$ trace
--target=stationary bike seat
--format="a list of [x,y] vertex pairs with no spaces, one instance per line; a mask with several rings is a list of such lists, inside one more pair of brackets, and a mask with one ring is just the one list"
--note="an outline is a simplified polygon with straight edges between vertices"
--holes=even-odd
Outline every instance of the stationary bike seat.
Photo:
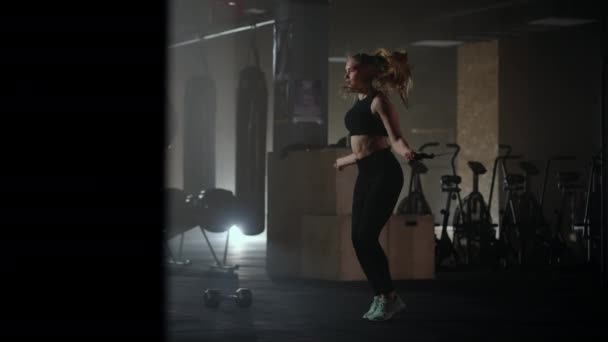
[[473,173],[478,175],[481,174],[485,174],[487,171],[485,167],[480,162],[474,161],[469,161],[468,164]]
[[461,182],[461,177],[456,175],[445,175],[441,176],[441,183],[444,184],[460,184]]

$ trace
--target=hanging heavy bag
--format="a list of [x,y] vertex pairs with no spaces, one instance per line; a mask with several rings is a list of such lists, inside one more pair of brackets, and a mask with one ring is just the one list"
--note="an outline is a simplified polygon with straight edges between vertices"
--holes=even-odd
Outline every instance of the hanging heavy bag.
[[236,166],[236,184],[235,191],[239,210],[241,231],[246,235],[257,235],[263,232],[265,228],[265,175],[266,153],[266,131],[268,103],[267,99],[268,93],[264,74],[258,66],[250,66],[243,69],[240,74],[237,96],[237,108],[236,123],[237,127]]

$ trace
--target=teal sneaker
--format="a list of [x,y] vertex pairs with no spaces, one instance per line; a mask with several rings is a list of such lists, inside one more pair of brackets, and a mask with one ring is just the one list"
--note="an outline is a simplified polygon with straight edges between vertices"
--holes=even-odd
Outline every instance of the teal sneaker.
[[395,295],[394,299],[390,300],[385,297],[380,297],[376,306],[376,310],[372,314],[368,315],[367,319],[371,321],[384,321],[389,320],[396,314],[404,310],[405,308],[405,304],[399,295]]
[[373,297],[373,300],[369,309],[363,316],[364,319],[368,319],[368,318],[376,309],[378,301],[380,298],[380,296],[378,295]]
[[394,315],[401,312],[401,311],[405,310],[406,306],[404,302],[400,296],[396,294],[394,300],[392,307],[393,315]]

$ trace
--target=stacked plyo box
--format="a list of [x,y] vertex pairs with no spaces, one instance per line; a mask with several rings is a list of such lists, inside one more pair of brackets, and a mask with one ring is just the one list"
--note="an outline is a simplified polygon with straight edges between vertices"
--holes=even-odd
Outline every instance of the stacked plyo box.
[[[278,152],[270,152],[268,156],[268,203],[267,238],[267,271],[270,276],[302,277],[302,270],[303,248],[310,248],[303,245],[303,232],[302,221],[304,216],[321,217],[334,217],[350,214],[352,203],[352,189],[357,173],[356,167],[350,167],[338,172],[333,166],[336,159],[349,153],[348,148],[292,151],[283,156]],[[323,229],[320,227],[307,225],[304,229]],[[334,241],[325,241],[324,246],[331,246]]]
[[389,266],[393,279],[433,279],[435,275],[435,250],[434,217],[431,215],[392,215],[387,223],[388,227],[388,245],[387,256],[389,260]]
[[[335,160],[352,152],[345,148],[329,148],[320,150],[308,150],[291,151],[285,155],[275,152],[268,153],[268,201],[267,254],[266,267],[270,277],[291,277],[346,281],[347,280],[364,280],[365,276],[360,267],[353,248],[351,238],[352,195],[358,171],[356,166],[350,166],[338,172],[333,166]],[[432,216],[427,219],[407,219],[399,215],[392,215],[378,239],[389,259],[393,279],[430,278],[434,276],[434,240]],[[405,221],[416,224],[406,226]],[[429,247],[430,237],[433,245]]]

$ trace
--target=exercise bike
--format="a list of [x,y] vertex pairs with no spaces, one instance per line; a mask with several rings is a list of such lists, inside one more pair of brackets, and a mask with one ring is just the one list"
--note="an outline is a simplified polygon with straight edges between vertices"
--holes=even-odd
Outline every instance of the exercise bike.
[[522,160],[519,164],[524,173],[523,190],[518,196],[517,207],[517,218],[521,247],[521,264],[527,266],[539,266],[547,264],[550,248],[549,240],[550,234],[549,224],[545,220],[538,197],[532,190],[531,181],[531,177],[539,175],[539,169],[531,162]]
[[[549,251],[547,259],[548,264],[553,266],[563,264],[567,258],[568,248],[560,228],[563,222],[561,210],[554,210],[555,220],[551,223],[550,228],[545,237],[545,241],[547,241]],[[553,156],[547,159],[544,172],[544,179],[540,197],[540,209],[544,214],[545,197],[551,166],[554,162],[561,161],[573,161],[577,158],[573,156],[564,156],[560,155],[558,156]]]
[[602,155],[603,151],[601,149],[592,155],[591,160],[588,165],[588,176],[583,223],[587,255],[586,261],[590,264],[600,264],[601,256],[601,219],[603,210],[602,197],[601,193],[603,188],[601,172],[603,167],[602,162]]
[[[521,264],[521,239],[518,224],[517,212],[519,196],[524,187],[524,176],[520,174],[509,173],[506,164],[506,160],[516,160],[524,158],[520,155],[511,155],[512,147],[504,144],[499,144],[499,153],[494,161],[488,208],[491,208],[494,188],[498,167],[500,166],[503,177],[503,189],[505,192],[505,205],[503,209],[499,211],[498,233],[495,251],[498,259],[499,265],[505,268],[509,266]],[[500,155],[500,150],[507,150],[504,154]]]
[[497,264],[496,247],[496,228],[498,225],[493,223],[489,208],[482,194],[479,190],[479,176],[484,174],[488,171],[480,162],[474,161],[469,161],[468,165],[473,174],[473,190],[463,200],[461,204],[456,210],[454,214],[454,245],[460,255],[464,256],[464,263],[467,265],[488,266]]
[[[460,151],[460,145],[451,143],[445,146],[453,149],[451,161],[452,174],[441,176],[441,191],[447,194],[445,208],[441,209],[442,220],[442,224],[436,224],[436,226],[441,226],[440,238],[436,238],[435,259],[436,267],[450,266],[454,266],[461,262],[461,257],[456,251],[447,231],[451,212],[451,201],[458,199],[458,207],[462,207],[462,201],[460,195],[461,190],[459,186],[461,182],[461,177],[456,174],[455,161]],[[454,227],[455,222],[452,223]]]

